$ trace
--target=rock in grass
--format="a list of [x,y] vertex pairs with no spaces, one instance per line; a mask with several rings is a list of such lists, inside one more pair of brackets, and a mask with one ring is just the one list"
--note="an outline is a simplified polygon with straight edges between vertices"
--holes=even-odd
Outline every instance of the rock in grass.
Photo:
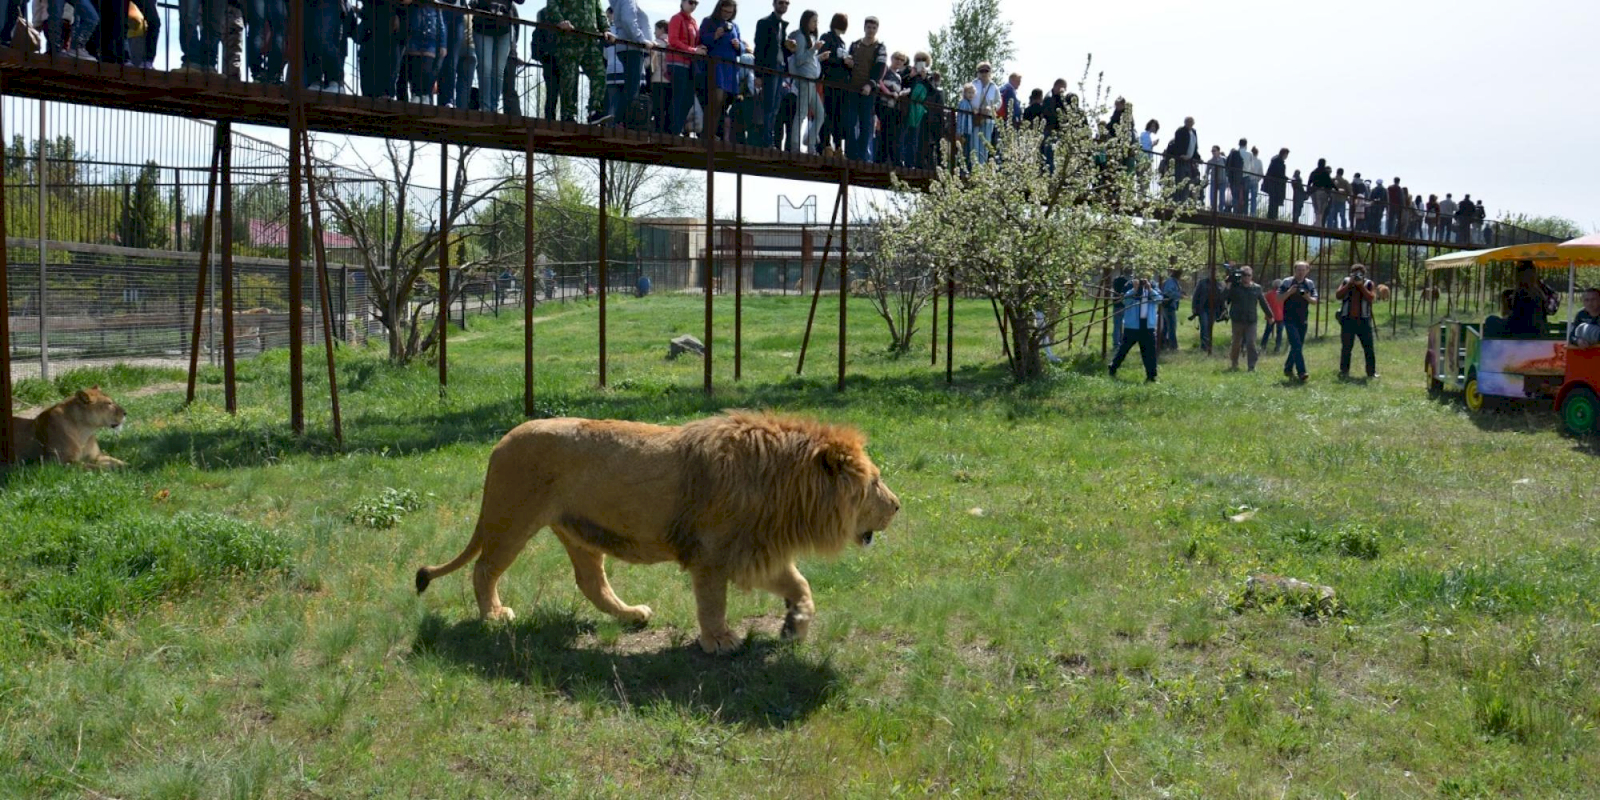
[[690,353],[703,357],[705,353],[705,345],[694,336],[685,334],[674,338],[669,343],[668,359],[675,359],[679,354]]
[[1246,581],[1243,603],[1244,607],[1258,607],[1278,603],[1297,609],[1306,614],[1331,613],[1337,609],[1336,593],[1332,587],[1314,584],[1296,579],[1270,574],[1251,574]]

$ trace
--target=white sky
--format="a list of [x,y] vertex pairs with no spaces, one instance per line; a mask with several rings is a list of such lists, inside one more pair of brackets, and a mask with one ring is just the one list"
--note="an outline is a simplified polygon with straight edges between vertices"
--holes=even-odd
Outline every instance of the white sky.
[[[1401,177],[1412,192],[1469,194],[1486,200],[1492,218],[1509,211],[1566,216],[1590,231],[1600,227],[1600,0],[1344,0],[1328,3],[1299,0],[1146,0],[1137,3],[1001,0],[1011,24],[1018,57],[1007,69],[1023,74],[1023,89],[1045,88],[1058,76],[1076,84],[1089,53],[1115,92],[1133,101],[1140,124],[1153,117],[1161,121],[1163,142],[1187,115],[1193,115],[1204,146],[1232,146],[1243,136],[1260,148],[1264,161],[1281,146],[1291,147],[1290,167],[1308,174],[1319,156],[1369,179]],[[881,19],[881,37],[892,49],[926,49],[927,34],[948,20],[948,0],[870,0],[862,5],[793,1],[788,19],[811,7],[825,20],[837,9],[850,13],[853,39],[867,13]],[[770,220],[779,192],[797,199],[815,193],[824,224],[833,198],[829,187],[790,181],[746,179],[746,218]],[[717,184],[718,213],[732,214],[733,177],[724,177]],[[744,0],[737,21],[751,27],[771,6]],[[676,11],[675,0],[642,0],[650,16]]]

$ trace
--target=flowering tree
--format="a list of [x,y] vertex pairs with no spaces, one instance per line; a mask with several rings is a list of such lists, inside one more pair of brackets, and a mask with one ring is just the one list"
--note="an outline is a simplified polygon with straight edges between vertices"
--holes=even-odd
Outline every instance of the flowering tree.
[[1040,119],[1016,129],[999,125],[999,141],[986,163],[942,165],[933,183],[923,192],[898,191],[884,208],[882,257],[890,260],[914,252],[932,264],[940,280],[951,278],[994,303],[1015,379],[1025,382],[1042,374],[1041,351],[1067,313],[1074,288],[1090,284],[1106,269],[1128,265],[1139,275],[1152,275],[1166,267],[1173,256],[1189,261],[1188,247],[1177,236],[1175,217],[1187,208],[1167,192],[1152,187],[1149,165],[1125,121],[1113,132],[1107,125],[1110,109],[1098,87],[1088,103],[1060,106],[1051,132]]

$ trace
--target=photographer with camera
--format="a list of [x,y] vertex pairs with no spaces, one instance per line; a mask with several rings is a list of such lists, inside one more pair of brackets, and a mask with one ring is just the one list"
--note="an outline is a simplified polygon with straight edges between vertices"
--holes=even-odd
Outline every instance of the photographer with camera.
[[1241,347],[1246,350],[1248,371],[1254,372],[1259,354],[1256,338],[1258,320],[1257,309],[1263,311],[1270,320],[1273,313],[1265,298],[1262,287],[1253,281],[1253,269],[1247,265],[1229,272],[1226,297],[1230,308],[1229,314],[1232,324],[1233,337],[1230,347],[1230,371],[1237,371]]
[[1155,334],[1159,318],[1159,306],[1162,296],[1149,278],[1138,278],[1124,296],[1123,336],[1109,369],[1109,374],[1114,378],[1126,355],[1137,342],[1148,382],[1155,382],[1157,378],[1157,352]]
[[1366,277],[1364,264],[1352,264],[1350,274],[1342,281],[1335,295],[1341,302],[1338,314],[1341,330],[1341,345],[1339,375],[1341,379],[1348,379],[1354,341],[1359,338],[1364,354],[1366,374],[1369,379],[1377,378],[1372,319],[1373,303],[1376,297],[1374,283]]
[[1289,338],[1289,352],[1284,365],[1284,376],[1305,382],[1308,378],[1303,352],[1303,347],[1308,325],[1309,307],[1319,302],[1314,282],[1308,276],[1311,266],[1304,260],[1294,263],[1294,276],[1284,279],[1277,289],[1277,293],[1284,306],[1284,325]]

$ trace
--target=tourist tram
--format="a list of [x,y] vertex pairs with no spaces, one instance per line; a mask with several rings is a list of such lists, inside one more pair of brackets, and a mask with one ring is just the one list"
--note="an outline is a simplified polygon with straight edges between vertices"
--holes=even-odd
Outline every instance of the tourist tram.
[[1460,269],[1490,263],[1532,261],[1540,270],[1565,269],[1568,273],[1567,312],[1561,322],[1550,322],[1538,336],[1506,337],[1498,329],[1499,316],[1467,320],[1447,317],[1430,327],[1425,363],[1429,392],[1460,391],[1469,410],[1480,413],[1500,399],[1535,399],[1551,401],[1570,431],[1579,434],[1594,434],[1600,411],[1600,348],[1574,348],[1569,345],[1577,304],[1576,268],[1600,265],[1600,236],[1590,236],[1563,243],[1541,243],[1453,253],[1428,260],[1428,270]]

